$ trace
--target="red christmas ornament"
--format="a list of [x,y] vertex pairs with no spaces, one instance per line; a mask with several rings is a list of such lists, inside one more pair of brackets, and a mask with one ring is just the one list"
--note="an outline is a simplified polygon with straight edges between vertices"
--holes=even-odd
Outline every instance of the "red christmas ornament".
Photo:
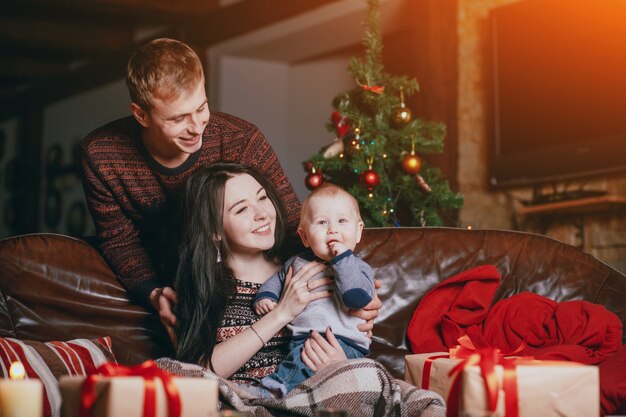
[[411,151],[411,153],[406,155],[402,160],[402,167],[405,172],[409,174],[416,174],[420,171],[422,164],[421,159],[416,155],[414,151]]
[[347,134],[351,129],[346,117],[342,116],[339,112],[335,111],[331,115],[331,121],[335,128],[337,133],[337,137],[341,138]]
[[369,168],[369,169],[361,174],[361,182],[370,190],[379,185],[380,183],[380,178],[378,174],[370,167]]
[[306,172],[310,172],[312,170],[313,166],[313,162],[311,161],[307,161],[303,164]]
[[310,173],[309,173],[305,179],[305,186],[310,190],[312,190],[318,187],[323,184],[324,180],[322,175],[320,172],[316,172],[315,168],[312,168]]

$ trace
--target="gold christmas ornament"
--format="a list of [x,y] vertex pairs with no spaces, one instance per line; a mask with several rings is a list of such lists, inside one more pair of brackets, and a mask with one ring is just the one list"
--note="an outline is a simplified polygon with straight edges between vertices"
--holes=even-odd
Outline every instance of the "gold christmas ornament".
[[402,167],[405,172],[409,174],[416,174],[420,171],[422,163],[421,159],[416,155],[414,151],[411,151],[411,153],[405,156],[402,161]]
[[402,167],[405,172],[409,174],[416,174],[420,171],[422,164],[422,160],[416,155],[415,150],[415,138],[413,138],[411,144],[411,152],[403,157],[402,162]]
[[392,120],[398,127],[402,127],[409,123],[412,119],[412,113],[410,109],[405,105],[404,98],[403,89],[400,89],[400,103],[399,107],[395,108],[392,113]]

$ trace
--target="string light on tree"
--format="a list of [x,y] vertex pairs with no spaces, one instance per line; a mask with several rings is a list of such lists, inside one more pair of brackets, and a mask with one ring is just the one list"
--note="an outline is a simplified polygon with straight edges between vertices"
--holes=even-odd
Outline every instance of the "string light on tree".
[[352,146],[352,150],[351,155],[353,156],[357,153],[361,146],[361,141],[360,136],[361,130],[359,127],[355,127],[354,130],[354,138],[351,142]]

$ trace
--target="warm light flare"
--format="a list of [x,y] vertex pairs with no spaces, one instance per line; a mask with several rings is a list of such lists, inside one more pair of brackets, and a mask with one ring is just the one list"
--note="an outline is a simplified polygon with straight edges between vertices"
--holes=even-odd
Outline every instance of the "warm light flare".
[[10,376],[10,379],[24,379],[25,375],[25,371],[24,367],[21,363],[16,361],[11,364],[9,372]]

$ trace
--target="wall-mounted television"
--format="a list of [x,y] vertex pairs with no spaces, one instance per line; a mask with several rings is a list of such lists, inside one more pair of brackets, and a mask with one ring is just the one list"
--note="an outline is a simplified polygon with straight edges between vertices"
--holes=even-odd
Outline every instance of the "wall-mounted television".
[[490,132],[493,140],[490,155],[490,181],[493,186],[532,185],[591,176],[626,169],[626,0],[522,0],[492,10],[489,18],[490,34],[492,107],[493,115]]

